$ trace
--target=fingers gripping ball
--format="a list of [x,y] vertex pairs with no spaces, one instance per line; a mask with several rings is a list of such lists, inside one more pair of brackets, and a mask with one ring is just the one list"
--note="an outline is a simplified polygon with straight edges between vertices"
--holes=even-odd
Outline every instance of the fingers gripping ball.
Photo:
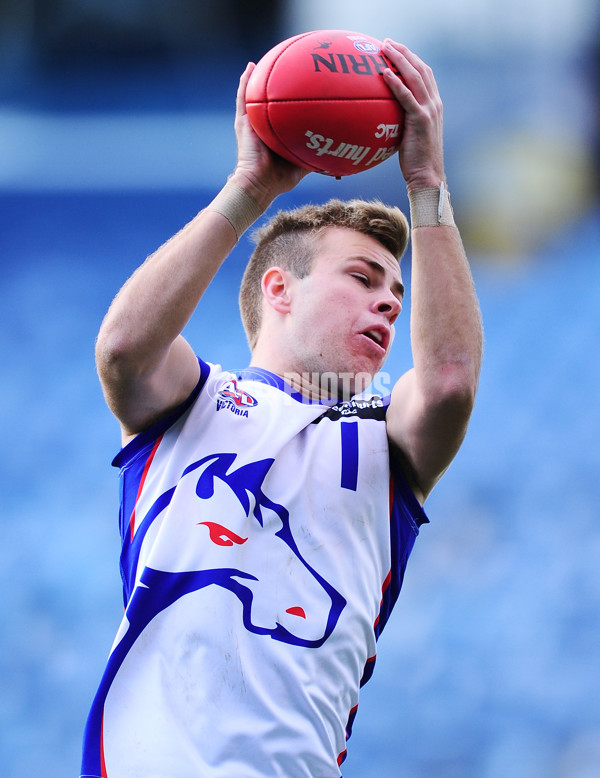
[[246,91],[246,107],[249,120],[256,133],[270,149],[287,160],[306,169],[337,177],[351,175],[371,168],[387,159],[398,150],[404,123],[404,112],[383,80],[382,71],[388,67],[397,72],[381,51],[382,43],[373,37],[353,32],[336,30],[322,30],[297,35],[278,44],[261,59],[252,73]]

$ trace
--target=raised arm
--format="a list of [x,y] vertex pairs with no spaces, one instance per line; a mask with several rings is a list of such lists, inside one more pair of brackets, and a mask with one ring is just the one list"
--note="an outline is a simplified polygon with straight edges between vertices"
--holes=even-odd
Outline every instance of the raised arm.
[[[404,46],[387,41],[386,54],[398,68],[402,81],[390,71],[383,74],[388,84],[406,112],[405,130],[399,154],[400,166],[407,185],[411,207],[412,235],[411,310],[411,341],[414,367],[400,378],[393,390],[387,418],[388,437],[404,464],[407,475],[420,499],[424,500],[452,460],[462,443],[475,400],[482,355],[482,327],[479,307],[469,266],[445,191],[446,183],[443,156],[443,131],[442,104],[434,77],[430,68]],[[442,215],[438,218],[441,185]]]
[[254,66],[250,63],[241,77],[237,95],[235,127],[238,150],[237,164],[227,183],[214,201],[152,255],[135,272],[116,296],[101,326],[96,343],[96,359],[98,372],[108,405],[121,423],[124,441],[138,433],[166,414],[189,396],[199,377],[199,367],[193,351],[181,334],[214,276],[244,230],[268,207],[277,195],[293,188],[306,173],[272,154],[256,136],[247,119],[244,99],[247,82]]

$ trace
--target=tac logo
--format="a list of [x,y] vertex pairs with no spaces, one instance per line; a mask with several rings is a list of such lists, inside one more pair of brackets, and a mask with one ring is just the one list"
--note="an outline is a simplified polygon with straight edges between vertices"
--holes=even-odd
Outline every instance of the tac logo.
[[392,139],[398,138],[399,134],[399,124],[387,124],[381,123],[376,127],[375,137],[379,139],[380,138],[385,138],[386,141]]
[[258,401],[246,392],[238,388],[235,378],[226,382],[217,394],[216,400],[217,404],[217,411],[225,408],[231,411],[237,415],[248,417],[248,413],[247,409],[258,405]]

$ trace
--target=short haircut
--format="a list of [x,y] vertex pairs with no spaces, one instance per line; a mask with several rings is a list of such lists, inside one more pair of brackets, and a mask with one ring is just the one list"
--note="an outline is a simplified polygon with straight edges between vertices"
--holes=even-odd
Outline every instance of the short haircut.
[[368,201],[355,199],[348,201],[333,199],[322,205],[307,205],[287,211],[280,211],[265,225],[257,229],[252,236],[256,247],[250,258],[241,283],[239,302],[242,321],[251,350],[256,344],[261,327],[263,298],[261,285],[264,274],[270,267],[278,266],[289,271],[297,278],[302,278],[309,274],[317,248],[318,239],[325,229],[332,227],[348,228],[374,238],[399,261],[407,246],[410,232],[407,219],[399,208],[387,206],[378,200]]

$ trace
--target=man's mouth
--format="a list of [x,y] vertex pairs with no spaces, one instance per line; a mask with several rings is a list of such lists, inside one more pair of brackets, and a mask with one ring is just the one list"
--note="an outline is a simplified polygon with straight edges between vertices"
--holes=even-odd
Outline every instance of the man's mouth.
[[371,340],[381,348],[386,350],[387,346],[389,342],[389,334],[382,328],[371,328],[360,333]]

